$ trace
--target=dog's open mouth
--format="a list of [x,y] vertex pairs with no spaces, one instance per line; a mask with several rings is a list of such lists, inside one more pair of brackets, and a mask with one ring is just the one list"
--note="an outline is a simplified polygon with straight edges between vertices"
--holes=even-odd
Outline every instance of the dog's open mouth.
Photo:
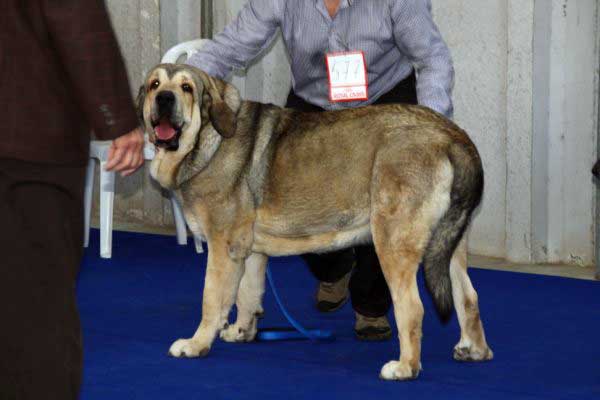
[[155,145],[159,147],[165,148],[167,150],[172,150],[174,151],[178,149],[179,141],[181,134],[182,130],[182,126],[178,126],[173,123],[170,119],[166,118],[162,118],[158,120],[153,122],[152,121],[152,125],[156,136]]

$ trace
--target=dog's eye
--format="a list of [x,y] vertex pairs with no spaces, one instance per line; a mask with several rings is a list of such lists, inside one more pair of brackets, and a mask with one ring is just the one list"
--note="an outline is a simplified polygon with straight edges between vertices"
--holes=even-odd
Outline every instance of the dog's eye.
[[159,80],[155,80],[151,82],[150,89],[157,89],[159,87],[160,83],[160,81]]
[[194,92],[190,84],[184,83],[181,87],[184,92],[190,93]]

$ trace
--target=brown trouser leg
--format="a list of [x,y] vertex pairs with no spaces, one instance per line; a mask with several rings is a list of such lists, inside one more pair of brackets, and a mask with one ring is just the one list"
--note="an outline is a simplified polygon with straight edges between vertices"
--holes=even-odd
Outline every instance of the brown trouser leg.
[[76,303],[75,284],[82,253],[84,167],[40,165],[16,160],[0,159],[0,252],[2,259],[0,263],[0,314],[2,321],[0,336],[0,397],[4,400],[55,399],[66,400],[77,399],[81,380],[82,352],[80,325]]

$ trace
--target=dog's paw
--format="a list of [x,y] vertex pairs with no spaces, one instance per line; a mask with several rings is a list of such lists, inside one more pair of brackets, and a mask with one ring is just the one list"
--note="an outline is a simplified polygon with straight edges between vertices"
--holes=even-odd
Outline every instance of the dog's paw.
[[493,358],[493,354],[492,350],[487,347],[483,349],[476,349],[474,345],[468,346],[463,346],[459,343],[454,349],[453,358],[458,361],[467,362],[478,362],[492,360]]
[[416,379],[420,373],[421,367],[417,368],[412,367],[406,363],[401,363],[403,362],[393,360],[385,364],[382,368],[380,374],[380,378],[387,380],[409,380]]
[[220,333],[220,337],[223,341],[232,343],[245,342],[250,342],[254,340],[257,333],[256,325],[255,323],[248,327],[243,328],[236,324],[231,325],[226,328],[222,329]]
[[210,347],[197,342],[192,339],[179,339],[172,344],[169,350],[168,354],[173,357],[180,358],[194,358],[203,357],[209,353]]

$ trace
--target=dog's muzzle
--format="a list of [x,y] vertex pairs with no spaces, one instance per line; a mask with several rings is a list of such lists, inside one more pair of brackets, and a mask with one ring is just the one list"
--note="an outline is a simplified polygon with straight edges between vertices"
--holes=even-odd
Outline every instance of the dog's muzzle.
[[179,142],[179,138],[181,134],[183,124],[179,124],[174,121],[174,109],[176,102],[175,94],[170,91],[163,91],[158,93],[155,99],[156,105],[156,110],[157,117],[151,122],[156,136],[155,145],[166,149],[174,151],[178,149]]

